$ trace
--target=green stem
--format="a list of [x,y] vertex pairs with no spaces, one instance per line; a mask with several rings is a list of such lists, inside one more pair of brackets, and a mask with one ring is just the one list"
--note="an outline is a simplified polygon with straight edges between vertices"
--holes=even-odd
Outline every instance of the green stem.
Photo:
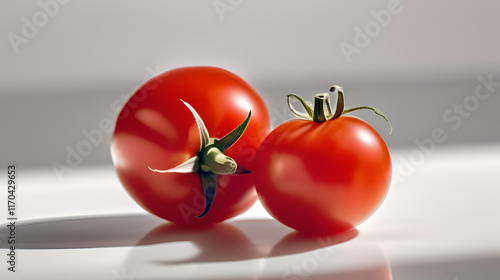
[[[328,93],[317,94],[315,97],[314,105],[298,96],[294,94],[290,94],[287,96],[288,105],[293,114],[302,119],[308,120],[312,120],[317,123],[322,123],[326,121],[337,119],[342,115],[361,109],[367,109],[371,110],[383,118],[388,123],[390,132],[392,134],[392,126],[386,116],[378,109],[367,106],[363,106],[345,109],[344,94],[342,87],[334,85],[330,88],[330,92],[337,92],[337,101],[335,113],[332,113],[330,102],[330,98]],[[305,113],[298,112],[291,104],[291,101],[299,101],[307,112]]]
[[317,94],[315,97],[314,109],[313,116],[313,121],[317,123],[321,123],[327,121],[331,116],[332,112],[331,108],[329,95],[327,93],[323,93],[321,94]]

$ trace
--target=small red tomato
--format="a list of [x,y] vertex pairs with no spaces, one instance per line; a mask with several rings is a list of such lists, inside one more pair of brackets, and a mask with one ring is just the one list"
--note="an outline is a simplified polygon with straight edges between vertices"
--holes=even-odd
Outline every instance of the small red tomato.
[[[302,232],[317,234],[333,234],[353,228],[370,216],[383,200],[389,187],[391,175],[391,161],[389,152],[383,140],[373,128],[361,119],[342,114],[359,109],[371,109],[385,118],[381,111],[368,107],[358,107],[343,111],[343,90],[339,87],[334,85],[330,91],[338,91],[339,99],[335,113],[331,110],[328,94],[317,94],[313,110],[311,104],[292,94],[288,96],[290,107],[294,113],[305,120],[294,120],[283,123],[272,131],[263,142],[257,154],[255,174],[256,186],[261,202],[271,215],[284,224]],[[298,113],[290,104],[290,99],[299,99],[308,114]]]
[[241,78],[226,70],[214,67],[186,67],[165,72],[149,80],[140,87],[124,106],[118,117],[112,140],[112,156],[118,176],[129,194],[146,210],[162,218],[180,224],[207,224],[219,222],[237,215],[248,209],[256,200],[253,176],[240,170],[254,170],[253,161],[258,147],[271,128],[267,109],[262,99],[252,87]]

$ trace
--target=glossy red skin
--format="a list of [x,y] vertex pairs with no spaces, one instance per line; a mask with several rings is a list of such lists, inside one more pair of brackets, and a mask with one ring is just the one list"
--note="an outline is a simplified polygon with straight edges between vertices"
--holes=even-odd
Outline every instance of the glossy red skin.
[[204,200],[200,179],[196,173],[186,174],[163,174],[150,171],[148,167],[164,170],[174,167],[196,155],[200,146],[199,132],[193,115],[180,99],[192,105],[204,121],[211,137],[221,138],[239,125],[247,116],[250,109],[252,114],[248,127],[242,137],[224,153],[236,161],[239,166],[253,170],[253,160],[259,145],[270,130],[270,121],[264,102],[251,86],[239,77],[223,69],[212,67],[187,67],[175,69],[161,74],[144,83],[124,106],[118,118],[112,140],[111,152],[117,173],[122,183],[131,196],[146,210],[164,219],[180,224],[207,224],[216,223],[235,216],[246,211],[257,199],[252,175],[219,175],[219,183],[212,207],[206,216],[199,218],[195,217],[203,212]]
[[359,224],[372,214],[384,199],[391,181],[391,162],[389,152],[383,140],[373,128],[359,118],[348,116],[341,116],[340,118],[319,124],[312,121],[294,120],[281,124],[268,135],[259,149],[256,161],[255,178],[256,186],[261,202],[272,216],[283,223],[301,232],[317,234],[331,234],[341,232],[352,228]]

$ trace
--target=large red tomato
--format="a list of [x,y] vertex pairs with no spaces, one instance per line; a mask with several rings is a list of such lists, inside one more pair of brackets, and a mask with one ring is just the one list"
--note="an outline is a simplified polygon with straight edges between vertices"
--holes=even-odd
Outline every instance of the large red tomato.
[[[313,109],[310,103],[301,100],[308,113],[298,115],[306,120],[294,120],[283,123],[269,134],[259,149],[256,161],[255,177],[257,192],[262,203],[271,215],[283,223],[299,231],[317,234],[331,234],[351,229],[370,216],[383,200],[389,187],[391,175],[391,162],[389,152],[383,140],[373,128],[359,118],[343,115],[343,93],[340,87],[333,86],[331,91],[338,91],[340,100],[334,118],[328,103],[329,97],[319,94]],[[347,110],[346,112],[358,109],[373,109],[366,106]],[[376,109],[377,115],[382,113]]]
[[216,192],[210,210],[200,218],[206,203],[199,173],[154,173],[151,169],[168,170],[197,155],[200,144],[200,129],[189,107],[189,103],[202,119],[211,137],[218,139],[229,133],[245,120],[251,109],[251,118],[242,137],[223,153],[238,164],[239,169],[254,170],[253,160],[258,147],[270,129],[269,116],[264,102],[253,88],[239,77],[223,69],[212,67],[186,67],[165,72],[144,83],[124,106],[118,117],[112,140],[112,157],[120,180],[131,196],[146,210],[164,219],[181,224],[217,223],[246,211],[255,202],[256,196],[252,174],[218,175]]

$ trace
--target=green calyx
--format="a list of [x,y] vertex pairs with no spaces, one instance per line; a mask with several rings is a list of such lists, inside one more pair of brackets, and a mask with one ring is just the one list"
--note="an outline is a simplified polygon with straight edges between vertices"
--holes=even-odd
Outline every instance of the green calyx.
[[[222,175],[239,174],[238,165],[234,159],[224,154],[224,151],[230,147],[242,136],[248,125],[251,115],[251,110],[246,119],[237,127],[232,131],[220,139],[210,138],[208,131],[201,118],[194,108],[187,102],[180,100],[186,105],[193,115],[198,126],[200,138],[200,147],[198,153],[193,157],[173,168],[165,170],[154,169],[148,166],[151,171],[159,173],[197,173],[200,177],[205,198],[205,206],[202,213],[196,217],[200,218],[204,217],[210,209],[216,193],[218,175]],[[248,171],[240,168],[242,175]]]
[[234,159],[223,154],[218,148],[211,145],[205,148],[200,154],[200,168],[205,172],[212,172],[216,174],[223,175],[234,174],[237,169],[237,165]]
[[[329,93],[320,93],[315,96],[314,104],[305,100],[296,94],[288,94],[287,99],[288,105],[293,114],[299,118],[307,120],[311,120],[318,123],[334,120],[343,115],[355,111],[363,109],[367,109],[371,110],[376,114],[382,117],[388,124],[390,133],[392,133],[392,127],[387,117],[378,109],[372,107],[364,106],[355,107],[347,109],[344,109],[344,93],[342,87],[335,85],[330,88],[330,92],[337,92],[338,97],[335,111],[333,113],[331,106]],[[292,105],[292,101],[299,101],[305,110],[305,113],[297,111]]]

